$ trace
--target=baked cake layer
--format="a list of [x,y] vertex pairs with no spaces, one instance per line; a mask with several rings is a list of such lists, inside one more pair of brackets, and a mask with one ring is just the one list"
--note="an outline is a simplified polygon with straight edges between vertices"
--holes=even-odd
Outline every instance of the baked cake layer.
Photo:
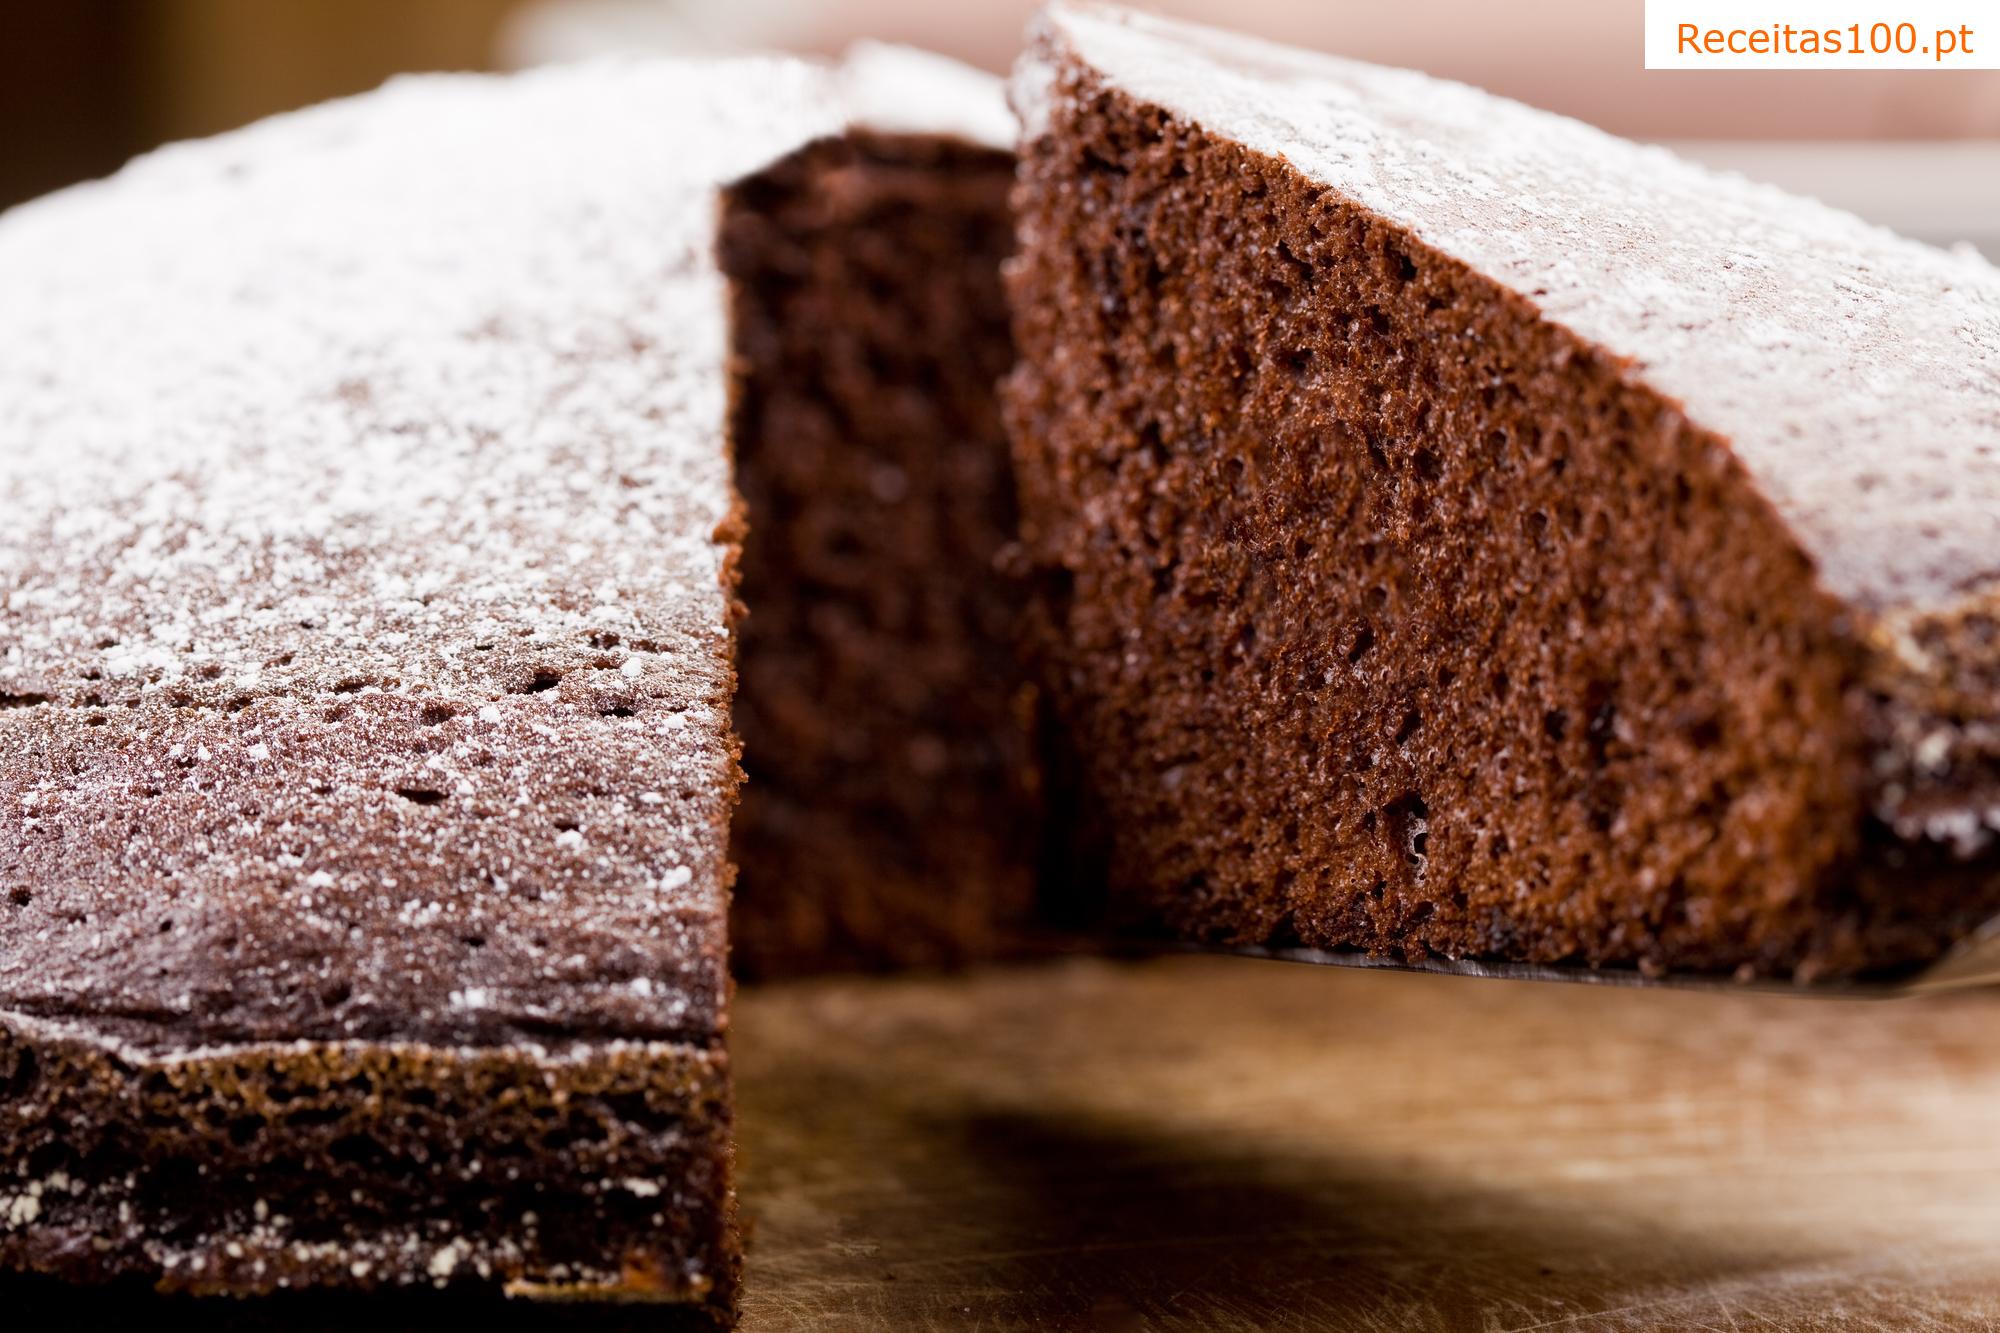
[[[827,75],[786,64],[419,80],[141,160],[118,177],[25,207],[0,222],[0,480],[5,636],[0,723],[0,1022],[6,1055],[0,1267],[83,1280],[131,1277],[171,1290],[244,1296],[292,1287],[458,1287],[730,1306],[726,1026],[726,831],[738,776],[728,718],[736,501],[726,472],[726,292],[710,258],[717,184],[840,124]],[[651,125],[708,126],[697,151],[662,153]],[[768,86],[755,107],[727,94],[746,75]]]
[[730,1114],[726,1065],[719,1052],[683,1044],[614,1042],[451,1048],[369,1042],[240,1044],[168,1057],[107,1047],[93,1028],[14,1018],[0,1034],[0,1085],[11,1113],[0,1122],[0,1157],[11,1165],[0,1191],[0,1236],[10,1267],[98,1284],[136,1281],[173,1294],[236,1296],[302,1289],[478,1286],[513,1296],[726,1305],[734,1279],[733,1258],[719,1251],[718,1224],[730,1215]]
[[737,479],[750,518],[742,565],[741,689],[735,716],[749,779],[734,829],[733,856],[742,869],[731,943],[737,975],[751,978],[832,966],[951,963],[1000,951],[1024,927],[1035,896],[1036,766],[1029,745],[1031,703],[1018,655],[1021,585],[995,568],[1016,531],[1013,483],[995,387],[1013,361],[999,267],[1011,247],[1012,153],[959,140],[877,133],[817,144],[731,191],[721,257],[735,285],[735,341],[745,366],[734,430]]
[[1810,975],[1926,960],[2000,906],[1994,592],[2000,564],[1991,515],[2000,480],[2000,274],[1833,213],[1463,88],[1108,10],[1055,8],[1015,82],[1027,130],[1013,294],[1023,363],[1009,390],[1041,654],[1081,772],[1117,913],[1207,941]]
[[[144,159],[121,174],[0,218],[0,951],[0,1270],[194,1296],[350,1291],[562,1302],[667,1304],[726,1320],[734,1281],[726,1032],[728,832],[739,776],[730,716],[741,506],[729,476],[734,353],[730,286],[716,259],[726,189],[864,121],[898,133],[991,134],[997,90],[936,61],[872,50],[842,68],[775,60],[590,66],[503,79],[427,78]],[[939,204],[988,188],[937,146]]]

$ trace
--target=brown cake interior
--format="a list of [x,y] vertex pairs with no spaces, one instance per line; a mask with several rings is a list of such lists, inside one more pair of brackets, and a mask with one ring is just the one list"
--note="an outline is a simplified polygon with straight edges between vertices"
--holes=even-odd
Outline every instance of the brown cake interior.
[[750,516],[740,592],[749,609],[741,633],[736,714],[748,780],[734,828],[733,857],[740,868],[732,945],[738,975],[758,977],[830,966],[946,963],[998,949],[1032,904],[1036,779],[1017,641],[1020,590],[995,567],[1015,533],[1015,498],[994,388],[1013,360],[999,268],[1010,247],[1011,155],[936,137],[860,134],[810,147],[736,188],[727,200],[720,255],[732,281],[740,379],[734,429],[738,485]]
[[1991,907],[1993,875],[1921,876],[1869,817],[1868,740],[1878,723],[1851,626],[1725,445],[1516,295],[1270,159],[1208,136],[1071,68],[1048,129],[1023,160],[1023,254],[1012,283],[1023,360],[1009,393],[1046,678],[1093,800],[1118,913],[1211,941],[1760,971],[1848,969],[1922,956]]

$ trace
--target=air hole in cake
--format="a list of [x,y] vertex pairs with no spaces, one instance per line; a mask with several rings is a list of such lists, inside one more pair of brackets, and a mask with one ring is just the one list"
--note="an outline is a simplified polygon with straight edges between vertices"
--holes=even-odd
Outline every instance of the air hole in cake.
[[1589,715],[1585,733],[1589,756],[1594,767],[1602,768],[1607,764],[1617,728],[1617,704],[1608,697],[1609,687],[1600,683],[1592,689],[1599,701],[1586,709]]
[[361,1168],[386,1156],[382,1146],[364,1134],[349,1134],[336,1139],[326,1150],[326,1159],[336,1168]]
[[395,793],[403,799],[417,805],[429,806],[438,804],[446,800],[446,794],[439,790],[424,788],[398,788]]
[[1430,830],[1428,806],[1420,795],[1411,794],[1398,799],[1385,808],[1383,824],[1392,844],[1399,849],[1408,863],[1421,875],[1425,864]]
[[0,1065],[0,1096],[17,1097],[26,1095],[35,1085],[39,1074],[40,1060],[35,1051],[25,1046],[15,1045],[10,1048],[13,1056],[10,1069]]
[[559,672],[548,669],[538,669],[524,682],[509,689],[513,693],[535,693],[544,692],[557,688],[560,684],[561,676]]

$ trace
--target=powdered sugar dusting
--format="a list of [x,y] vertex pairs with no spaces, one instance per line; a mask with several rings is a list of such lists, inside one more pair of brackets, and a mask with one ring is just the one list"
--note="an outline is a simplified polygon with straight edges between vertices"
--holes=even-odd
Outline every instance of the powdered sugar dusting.
[[485,1041],[535,1026],[639,1037],[712,1035],[721,1023],[724,836],[735,780],[721,527],[734,501],[725,465],[725,294],[712,255],[716,187],[843,125],[845,96],[832,70],[776,61],[594,65],[502,79],[432,76],[144,159],[108,183],[73,190],[0,218],[0,1008],[51,1016],[78,1013],[215,1040],[358,1036]]
[[1832,591],[1878,609],[1952,600],[2000,574],[2000,273],[1982,260],[1906,241],[1838,212],[1466,87],[1111,9],[1059,4],[1044,21],[1044,45],[1017,72],[1014,98],[1031,124],[1040,119],[1056,67],[1073,58],[1132,96],[1288,163],[1532,299],[1552,319],[1630,361],[1630,369],[1726,438],[1796,531]]
[[980,146],[1011,151],[1018,129],[999,79],[949,58],[903,46],[866,41],[853,44],[842,63],[843,86],[855,124],[882,132],[949,135]]

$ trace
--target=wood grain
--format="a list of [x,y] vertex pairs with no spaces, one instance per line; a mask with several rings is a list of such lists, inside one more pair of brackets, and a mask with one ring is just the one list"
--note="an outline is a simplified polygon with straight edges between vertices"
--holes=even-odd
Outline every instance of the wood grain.
[[797,1329],[1361,1330],[1982,1329],[2000,1326],[2000,993],[1891,1001],[1601,989],[1310,968],[1249,960],[1180,958],[1133,964],[1073,962],[945,978],[830,981],[743,992],[737,1019],[743,1189],[752,1242],[745,1327],[755,1333]]

